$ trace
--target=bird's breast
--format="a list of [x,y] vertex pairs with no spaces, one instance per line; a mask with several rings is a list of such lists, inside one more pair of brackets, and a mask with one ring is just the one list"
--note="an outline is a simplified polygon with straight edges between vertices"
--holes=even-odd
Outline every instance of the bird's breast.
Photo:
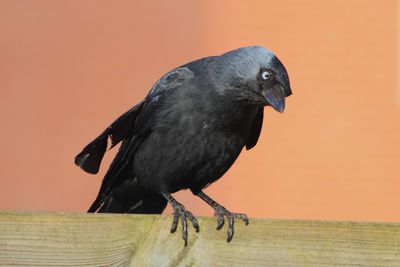
[[207,114],[196,111],[177,114],[173,109],[169,112],[165,112],[162,120],[158,120],[158,124],[154,127],[152,132],[142,144],[135,155],[134,166],[136,174],[151,187],[162,188],[170,192],[174,192],[184,188],[202,187],[218,179],[229,169],[240,153],[246,142],[247,130],[251,114],[243,111],[228,112],[222,115],[217,112]]

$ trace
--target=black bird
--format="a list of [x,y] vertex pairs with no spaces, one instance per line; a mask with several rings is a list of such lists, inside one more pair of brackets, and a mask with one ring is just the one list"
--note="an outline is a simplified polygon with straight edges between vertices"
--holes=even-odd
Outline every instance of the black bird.
[[198,222],[191,212],[173,198],[170,194],[183,189],[189,189],[206,202],[214,209],[217,220],[217,230],[221,229],[226,218],[228,222],[227,241],[231,241],[234,231],[234,218],[240,218],[248,225],[248,219],[245,214],[233,213],[214,201],[202,191],[206,187],[221,177],[232,165],[244,147],[248,150],[256,145],[262,128],[264,106],[270,106],[282,113],[285,107],[285,97],[292,94],[286,69],[279,59],[271,51],[259,46],[252,46],[237,49],[218,56],[208,57],[194,61],[170,71],[155,83],[146,98],[118,118],[75,157],[75,164],[87,172],[94,174],[98,172],[100,163],[107,148],[109,138],[113,147],[122,141],[118,152],[104,178],[98,195],[87,212],[135,213],[150,214],[162,213],[168,203],[174,208],[174,215],[171,232],[176,232],[179,218],[183,226],[182,236],[187,246],[187,218],[191,221],[197,233],[199,229]]

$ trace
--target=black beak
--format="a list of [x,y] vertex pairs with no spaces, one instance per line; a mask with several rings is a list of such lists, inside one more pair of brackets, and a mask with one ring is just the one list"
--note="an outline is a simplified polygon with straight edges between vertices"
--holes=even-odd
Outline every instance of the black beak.
[[262,94],[270,105],[277,111],[281,113],[284,111],[285,107],[285,97],[286,95],[283,86],[278,83],[273,86],[273,87],[266,89],[262,89]]

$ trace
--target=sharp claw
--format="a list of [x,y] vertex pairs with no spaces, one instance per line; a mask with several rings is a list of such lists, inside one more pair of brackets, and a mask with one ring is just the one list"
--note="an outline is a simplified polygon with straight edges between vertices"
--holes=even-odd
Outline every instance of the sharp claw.
[[228,215],[228,223],[227,238],[227,242],[230,242],[232,240],[234,233],[234,216],[232,215]]
[[221,216],[218,218],[217,225],[216,229],[218,230],[222,229],[223,226],[225,221],[223,216]]
[[182,237],[185,242],[185,247],[187,246],[188,240],[187,223],[187,221],[186,214],[184,213],[181,214],[182,222]]
[[234,233],[234,222],[235,218],[239,218],[244,221],[245,225],[249,225],[249,220],[246,214],[238,213],[233,213],[229,211],[224,207],[219,204],[212,199],[202,191],[201,191],[196,194],[213,208],[215,212],[214,215],[216,217],[217,221],[217,225],[216,229],[218,230],[222,229],[226,219],[228,220],[227,235],[227,242],[230,242],[232,240]]
[[249,220],[247,216],[245,214],[244,217],[242,219],[245,223],[245,225],[248,225],[249,224]]
[[198,233],[200,230],[199,224],[198,224],[197,220],[193,220],[195,221],[192,221],[193,227],[195,228],[195,232]]
[[174,215],[173,221],[170,232],[172,233],[176,232],[179,220],[179,216],[175,214]]
[[185,248],[188,244],[188,224],[187,219],[188,219],[192,222],[194,229],[195,227],[196,232],[199,232],[199,225],[197,220],[193,215],[193,214],[185,209],[183,205],[179,203],[169,194],[165,193],[163,195],[173,208],[174,210],[174,215],[172,224],[170,232],[173,233],[177,231],[178,224],[180,219],[182,222],[182,238],[184,241]]
[[217,230],[221,230],[223,226],[225,221],[225,216],[228,221],[227,238],[227,242],[229,242],[232,240],[234,233],[234,222],[235,218],[239,218],[244,221],[245,225],[249,225],[249,220],[246,214],[238,213],[232,213],[227,210],[223,207],[222,206],[219,206],[215,207],[215,215],[217,218]]
[[194,229],[195,227],[196,232],[199,232],[199,225],[197,220],[193,215],[193,214],[181,207],[175,209],[173,221],[171,229],[171,233],[174,233],[177,229],[177,228],[179,220],[180,218],[182,222],[182,238],[184,241],[185,248],[188,244],[188,224],[187,219],[188,219],[192,222]]
[[246,214],[243,214],[239,213],[234,215],[236,216],[234,217],[237,217],[241,219],[241,220],[245,222],[245,225],[248,225],[249,224],[249,220]]
[[200,229],[199,230],[199,225],[197,220],[193,215],[192,213],[188,211],[187,214],[187,215],[189,219],[192,223],[193,227],[194,227],[196,232],[198,233]]
[[187,247],[188,243],[188,235],[187,231],[188,230],[184,231],[183,230],[182,237],[184,241],[184,246]]

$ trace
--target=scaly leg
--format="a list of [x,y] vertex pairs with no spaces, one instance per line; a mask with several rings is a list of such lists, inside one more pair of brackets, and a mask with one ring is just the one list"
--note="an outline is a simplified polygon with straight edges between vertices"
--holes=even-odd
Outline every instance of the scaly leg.
[[188,219],[192,222],[194,229],[195,227],[196,232],[199,232],[199,225],[197,220],[190,211],[186,210],[184,206],[175,200],[171,195],[172,194],[164,193],[163,195],[172,207],[174,210],[174,216],[172,226],[170,231],[173,233],[177,230],[178,222],[179,222],[179,218],[181,218],[182,224],[182,239],[183,237],[185,248],[187,245],[188,241],[187,220]]
[[245,223],[246,226],[250,223],[246,214],[238,213],[233,213],[229,211],[224,207],[216,202],[207,195],[202,191],[201,191],[196,195],[198,196],[212,207],[215,211],[215,215],[214,215],[217,219],[217,228],[215,229],[220,230],[223,226],[225,221],[224,217],[226,217],[228,221],[227,238],[227,242],[230,242],[232,240],[234,232],[234,217],[242,219]]

